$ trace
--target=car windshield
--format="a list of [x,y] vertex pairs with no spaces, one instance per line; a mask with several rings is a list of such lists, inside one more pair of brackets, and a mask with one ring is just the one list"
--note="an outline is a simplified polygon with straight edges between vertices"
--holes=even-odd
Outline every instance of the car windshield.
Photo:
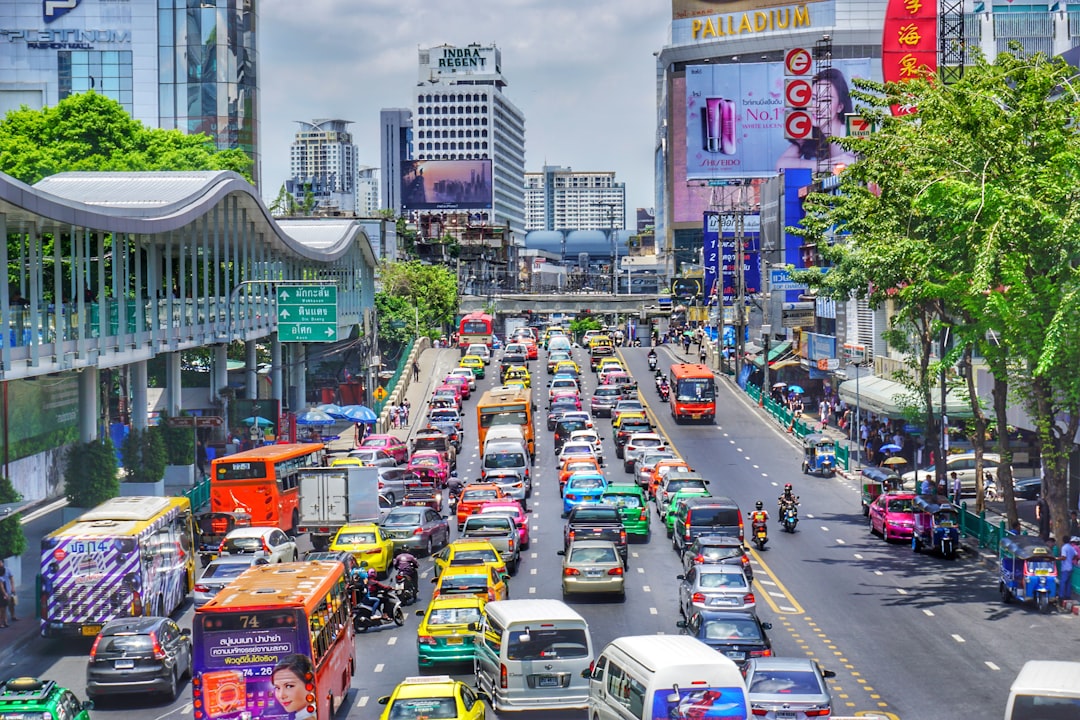
[[888,503],[888,511],[898,513],[912,513],[912,501],[909,499],[891,499]]
[[494,550],[488,549],[458,551],[454,553],[451,562],[452,565],[471,565],[491,563],[497,563],[500,559],[498,555]]
[[594,449],[591,443],[583,442],[566,443],[563,448],[563,452],[567,455],[584,454],[591,454],[594,450]]
[[450,577],[444,577],[440,587],[440,594],[486,594],[488,588],[486,576],[458,575]]
[[483,515],[479,514],[470,516],[468,520],[468,530],[471,532],[477,530],[488,530],[501,532],[505,532],[512,526],[512,522],[508,517],[497,515]]
[[815,673],[810,671],[788,670],[768,670],[754,673],[748,690],[752,693],[769,694],[802,695],[815,695],[824,693]]
[[233,538],[226,538],[224,545],[224,552],[255,552],[263,549],[263,539],[260,537],[237,537]]
[[746,584],[745,577],[742,572],[730,573],[722,573],[704,572],[699,574],[698,585],[702,588],[710,589],[723,588],[735,588],[746,589]]
[[604,483],[600,478],[587,477],[585,478],[572,478],[569,482],[571,488],[575,490],[590,489],[595,489],[603,487]]
[[659,438],[638,438],[633,441],[633,445],[637,448],[650,447],[655,447],[663,444],[663,440]]
[[613,547],[578,547],[571,545],[570,564],[615,563],[617,559],[616,553]]
[[347,532],[339,534],[336,542],[340,544],[373,544],[377,541],[375,534],[371,532]]
[[594,394],[595,397],[618,397],[622,395],[618,388],[600,386],[602,387],[597,388]]
[[572,463],[565,469],[569,472],[584,471],[596,470],[596,464],[591,462],[582,462],[578,463]]
[[700,479],[688,479],[674,478],[668,482],[666,490],[670,495],[683,490],[706,490],[706,484]]
[[422,457],[414,457],[410,464],[416,466],[440,466],[440,458],[428,456],[424,456]]
[[429,626],[446,625],[464,625],[473,622],[479,622],[481,619],[481,613],[478,607],[451,608],[447,607],[433,610],[428,617],[427,622]]
[[498,492],[494,489],[483,489],[479,490],[466,490],[463,494],[462,501],[472,502],[490,499],[494,499],[498,497]]
[[416,526],[422,524],[422,513],[405,510],[394,510],[386,516],[382,523],[383,525]]
[[151,652],[153,648],[153,640],[149,634],[144,635],[138,634],[125,633],[121,634],[104,636],[97,649],[100,653],[130,653]]
[[391,707],[388,716],[389,720],[436,720],[451,719],[459,717],[456,706],[456,699],[452,697],[440,697],[436,698],[413,698],[396,700]]
[[693,402],[698,401],[711,401],[715,399],[715,384],[713,378],[697,378],[693,379],[683,379],[678,381],[676,391],[677,399],[681,401]]
[[361,444],[362,447],[368,447],[381,448],[389,445],[389,440],[382,438],[369,438],[364,440]]
[[761,641],[761,635],[756,622],[751,619],[717,619],[704,621],[703,636],[709,640],[746,640]]
[[485,455],[484,460],[484,467],[497,469],[521,467],[526,465],[525,459],[523,453],[511,452],[498,452]]
[[549,628],[539,629],[533,628],[527,633],[523,631],[511,631],[507,651],[507,659],[518,661],[524,660],[535,661],[588,657],[589,651],[585,628]]
[[735,546],[707,546],[702,548],[699,553],[703,559],[710,560],[719,560],[738,557],[742,556],[742,548]]
[[617,507],[624,508],[639,508],[642,506],[640,497],[632,494],[605,494],[604,501],[614,503]]
[[211,563],[202,574],[201,578],[230,578],[237,577],[252,565],[245,563]]

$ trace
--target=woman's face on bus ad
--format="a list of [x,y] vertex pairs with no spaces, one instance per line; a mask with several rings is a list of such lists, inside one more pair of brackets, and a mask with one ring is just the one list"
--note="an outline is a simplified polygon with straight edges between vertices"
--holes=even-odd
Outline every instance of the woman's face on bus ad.
[[306,707],[306,689],[304,680],[296,675],[291,669],[281,669],[273,675],[274,696],[287,712],[298,712]]

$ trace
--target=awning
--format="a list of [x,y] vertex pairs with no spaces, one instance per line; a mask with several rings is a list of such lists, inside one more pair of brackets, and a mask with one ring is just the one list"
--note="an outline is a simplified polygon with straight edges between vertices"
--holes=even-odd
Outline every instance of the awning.
[[[769,362],[772,363],[789,352],[791,347],[791,341],[783,341],[778,344],[770,348],[768,355]],[[761,355],[749,358],[750,362],[759,369],[763,368],[763,360]]]
[[[865,376],[860,378],[845,381],[839,385],[838,394],[840,398],[853,407],[857,405],[863,410],[893,418],[904,417],[904,408],[913,404],[916,400],[914,392],[900,383],[875,376]],[[946,395],[946,414],[951,418],[972,418],[972,413],[969,402],[962,396],[951,392]],[[935,413],[940,413],[940,390],[935,388],[933,394],[933,408]]]

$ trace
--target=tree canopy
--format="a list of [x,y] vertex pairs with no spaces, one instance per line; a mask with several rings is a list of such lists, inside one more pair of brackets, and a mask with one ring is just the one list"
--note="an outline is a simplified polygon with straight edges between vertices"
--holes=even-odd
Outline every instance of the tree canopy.
[[383,263],[379,273],[382,289],[375,297],[380,326],[380,338],[385,343],[403,345],[416,336],[439,337],[455,319],[458,309],[458,296],[456,275],[452,269],[439,265],[428,265],[415,260],[405,262]]
[[92,91],[67,97],[53,107],[35,111],[26,107],[10,112],[0,123],[0,171],[28,184],[33,184],[48,176],[67,171],[145,171],[232,170],[250,179],[251,159],[240,149],[217,150],[208,135],[185,135],[179,131],[148,128],[130,116],[118,102]]

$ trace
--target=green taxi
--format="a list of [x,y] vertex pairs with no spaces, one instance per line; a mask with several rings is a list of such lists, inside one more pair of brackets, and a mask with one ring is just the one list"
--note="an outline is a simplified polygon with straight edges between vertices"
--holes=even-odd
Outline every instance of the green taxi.
[[674,533],[674,527],[675,511],[678,506],[678,502],[685,499],[693,497],[706,497],[711,495],[710,491],[700,488],[689,488],[685,490],[680,490],[672,495],[669,500],[666,511],[662,516],[665,524],[667,537],[671,538]]
[[650,536],[650,522],[647,498],[642,488],[635,484],[610,484],[604,491],[601,497],[601,502],[615,505],[619,511],[623,526],[628,536],[636,536],[647,542]]
[[481,623],[486,599],[478,596],[447,595],[434,598],[426,610],[419,610],[415,613],[423,618],[417,630],[417,663],[420,670],[444,663],[455,663],[474,660],[475,654],[475,632],[468,630],[469,623]]
[[472,371],[476,379],[484,379],[485,375],[485,365],[483,360],[480,356],[472,355],[464,355],[459,362],[459,367],[466,368]]
[[0,718],[64,718],[68,720],[90,720],[90,710],[94,707],[91,701],[80,701],[72,691],[59,686],[56,682],[29,677],[17,677],[0,684]]

